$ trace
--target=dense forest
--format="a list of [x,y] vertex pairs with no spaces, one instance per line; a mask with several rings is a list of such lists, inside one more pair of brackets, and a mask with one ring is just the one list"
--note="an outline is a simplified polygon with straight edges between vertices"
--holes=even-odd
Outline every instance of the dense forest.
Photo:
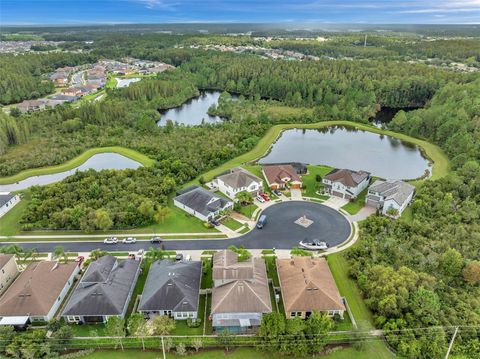
[[[351,273],[357,280],[366,297],[366,302],[374,312],[376,323],[379,327],[389,330],[435,326],[473,326],[471,330],[463,331],[463,336],[456,348],[457,353],[465,352],[469,358],[479,358],[480,351],[474,352],[472,348],[479,348],[478,333],[480,322],[480,204],[480,79],[471,84],[450,84],[441,89],[434,97],[427,108],[397,115],[391,125],[395,130],[427,138],[443,147],[452,159],[456,171],[441,180],[425,182],[418,191],[413,206],[413,222],[395,221],[380,217],[371,217],[362,224],[360,245],[345,253],[352,265]],[[446,340],[444,331],[432,330],[399,335],[394,332],[387,337],[389,341],[401,355],[411,358],[439,358],[444,353]]]
[[57,68],[67,66],[75,66],[96,61],[96,56],[91,54],[76,54],[63,52],[61,53],[37,54],[30,54],[18,56],[7,54],[0,55],[0,104],[6,104],[17,103],[27,99],[33,99],[54,92],[54,84],[44,75],[49,72],[53,71]]

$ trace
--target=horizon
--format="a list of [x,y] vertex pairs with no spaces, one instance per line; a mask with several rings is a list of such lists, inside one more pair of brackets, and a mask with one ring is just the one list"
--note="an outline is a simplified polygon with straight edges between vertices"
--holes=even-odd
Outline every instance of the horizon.
[[3,0],[0,6],[0,25],[5,26],[74,26],[156,24],[263,24],[300,26],[353,24],[358,25],[476,25],[480,23],[480,0],[450,0],[424,1],[420,2],[411,0],[395,1],[387,1],[375,0],[367,2],[355,0],[328,0],[314,1],[302,0],[294,3],[284,0],[267,0],[260,3],[250,0],[240,2],[229,0],[207,0],[201,3],[193,0],[178,0],[174,1],[156,0],[71,0],[67,1],[55,0],[36,1],[32,0]]

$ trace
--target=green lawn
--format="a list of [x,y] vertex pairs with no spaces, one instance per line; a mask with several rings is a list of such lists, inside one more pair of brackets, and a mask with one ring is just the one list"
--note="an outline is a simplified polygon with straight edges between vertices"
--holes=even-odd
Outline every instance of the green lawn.
[[411,223],[413,220],[413,213],[412,208],[411,206],[407,206],[403,212],[400,218],[402,220],[408,223]]
[[213,287],[212,274],[212,268],[211,261],[209,258],[205,258],[203,259],[202,260],[202,269],[201,288],[204,289],[211,288]]
[[62,164],[54,166],[44,167],[25,170],[15,175],[7,177],[0,178],[0,184],[9,184],[17,182],[32,176],[51,174],[70,170],[82,164],[95,154],[111,152],[119,154],[139,162],[146,167],[153,165],[155,161],[144,155],[134,150],[117,146],[113,146],[109,147],[102,147],[89,149],[78,156]]
[[238,210],[238,212],[242,214],[248,218],[251,218],[253,214],[258,207],[254,204],[252,204],[245,206],[241,206]]
[[316,192],[323,189],[323,184],[316,181],[316,175],[320,175],[323,178],[327,173],[331,171],[332,167],[324,166],[311,165],[307,166],[308,170],[308,174],[302,176],[302,179],[304,188],[302,191],[304,196],[325,199],[329,196],[317,195]]
[[21,229],[20,220],[22,216],[28,205],[30,198],[30,191],[25,191],[22,198],[20,202],[15,205],[10,211],[0,218],[0,235],[5,236],[9,236],[17,234]]
[[368,192],[368,187],[367,187],[352,201],[351,201],[341,208],[350,214],[353,215],[359,212],[365,205],[365,198]]
[[279,287],[279,281],[277,272],[276,267],[276,262],[275,264],[276,257],[274,256],[264,256],[263,258],[265,261],[267,269],[267,277],[273,280],[273,284],[275,287]]
[[222,224],[234,231],[235,231],[243,227],[243,224],[239,222],[234,219],[229,217],[229,218],[226,219],[222,221]]
[[106,330],[104,324],[94,324],[90,325],[84,324],[80,325],[72,324],[69,326],[73,329],[74,333],[74,336],[79,337],[105,336],[107,336]]
[[128,322],[128,319],[132,313],[137,297],[142,294],[146,281],[148,274],[149,269],[151,264],[150,260],[147,259],[142,262],[142,271],[139,276],[137,281],[133,292],[131,298],[127,311],[125,318],[125,321]]

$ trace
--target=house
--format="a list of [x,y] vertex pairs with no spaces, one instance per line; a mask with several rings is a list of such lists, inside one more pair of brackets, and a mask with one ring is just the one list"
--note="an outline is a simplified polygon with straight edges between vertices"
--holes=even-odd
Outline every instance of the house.
[[323,312],[330,316],[337,314],[342,318],[346,309],[326,260],[323,258],[301,257],[295,257],[291,259],[277,259],[276,263],[280,284],[283,302],[287,319],[298,316],[304,319],[308,317],[314,311],[318,311]]
[[258,195],[263,189],[263,181],[259,178],[251,173],[239,167],[238,167],[231,170],[227,173],[219,176],[214,180],[219,190],[231,199],[235,199],[235,197],[238,193],[246,191],[246,192],[251,193],[254,197]]
[[7,192],[3,192],[1,193],[0,194],[0,218],[13,208],[20,200],[20,196],[18,194],[14,194]]
[[17,278],[0,299],[0,325],[6,325],[23,326],[30,322],[47,322],[51,320],[60,307],[62,302],[73,284],[75,277],[79,271],[79,267],[76,262],[71,262],[63,264],[51,261],[43,261],[30,264]]
[[398,218],[402,213],[406,207],[411,201],[415,192],[415,187],[412,185],[403,181],[397,180],[389,180],[385,181],[381,180],[377,180],[369,187],[366,199],[366,205],[381,209],[381,213],[392,218]]
[[262,171],[266,179],[269,186],[272,190],[283,189],[287,187],[287,185],[294,189],[298,189],[302,187],[302,181],[300,177],[295,170],[291,164],[287,164],[285,165],[271,165],[263,166]]
[[58,94],[50,98],[52,100],[66,102],[74,102],[78,100],[80,98],[77,96],[69,96],[61,94]]
[[62,90],[62,94],[66,96],[80,96],[82,91],[81,90],[80,88],[76,87],[69,87],[69,88]]
[[322,181],[326,192],[335,196],[348,199],[355,199],[368,185],[370,183],[371,177],[370,173],[365,171],[355,171],[347,169],[334,169],[325,175]]
[[198,315],[199,297],[200,284],[202,273],[202,265],[200,261],[182,261],[160,260],[153,263],[150,267],[148,275],[138,308],[139,312],[150,318],[157,315],[167,315],[177,320],[188,319],[196,319]]
[[0,254],[0,296],[5,292],[11,283],[12,283],[19,273],[17,265],[15,260],[15,256],[11,254]]
[[229,250],[223,250],[214,254],[213,259],[213,273],[214,287],[212,291],[211,317],[213,327],[216,332],[222,332],[226,330],[231,333],[246,333],[255,331],[260,326],[263,314],[272,312],[272,308],[265,263],[261,258],[250,258],[243,262],[239,262],[237,254]]
[[58,72],[54,72],[50,77],[50,79],[54,82],[56,86],[63,86],[67,84],[68,82],[68,75],[66,72],[62,71],[56,71]]
[[199,186],[191,186],[180,192],[174,199],[174,205],[193,215],[203,221],[208,221],[212,220],[216,217],[223,211],[233,209],[233,202],[217,195]]
[[16,105],[17,109],[21,111],[22,113],[31,112],[29,111],[43,110],[45,107],[45,101],[43,100],[26,100]]
[[104,256],[91,263],[72,294],[63,311],[62,315],[68,323],[105,323],[109,317],[115,316],[124,319],[140,270],[140,261],[129,259],[121,261],[112,256]]

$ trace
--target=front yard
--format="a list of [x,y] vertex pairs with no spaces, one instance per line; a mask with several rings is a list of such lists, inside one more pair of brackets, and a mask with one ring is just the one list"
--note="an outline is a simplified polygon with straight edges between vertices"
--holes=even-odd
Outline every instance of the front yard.
[[303,196],[315,198],[326,199],[328,198],[328,196],[316,194],[317,191],[321,192],[324,186],[321,181],[319,183],[316,179],[318,174],[322,179],[326,174],[331,171],[332,167],[317,165],[308,165],[308,174],[302,175],[303,187],[302,192]]
[[365,198],[368,192],[368,187],[367,187],[358,195],[359,196],[342,207],[342,209],[349,213],[349,214],[354,215],[358,213],[365,205]]

